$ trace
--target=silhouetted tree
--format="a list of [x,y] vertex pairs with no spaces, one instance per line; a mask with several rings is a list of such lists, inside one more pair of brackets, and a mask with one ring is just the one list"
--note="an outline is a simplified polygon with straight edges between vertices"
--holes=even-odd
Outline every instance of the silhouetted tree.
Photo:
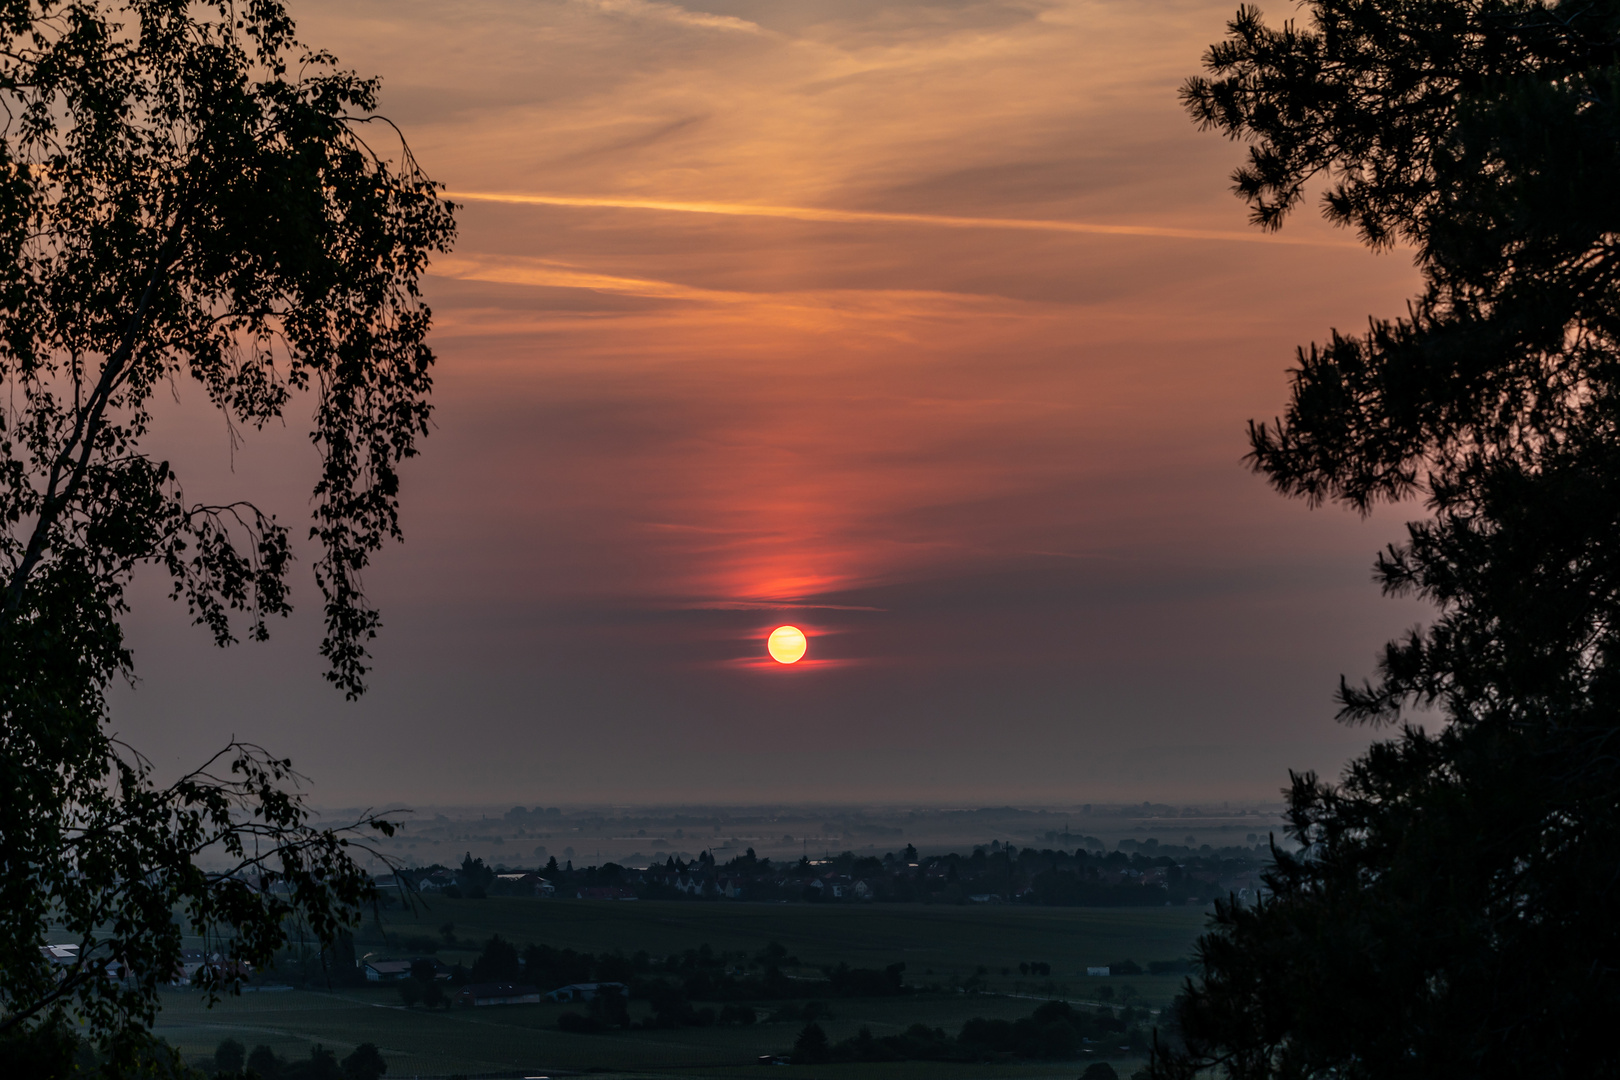
[[246,1068],[263,1080],[281,1080],[284,1063],[268,1045],[261,1044],[256,1046],[247,1058]]
[[238,1073],[244,1068],[246,1061],[246,1049],[243,1044],[234,1039],[227,1038],[221,1041],[216,1048],[213,1057],[215,1071],[223,1073]]
[[[106,686],[133,669],[119,623],[137,566],[156,565],[217,644],[267,636],[270,618],[288,613],[288,527],[248,503],[187,500],[174,468],[147,452],[154,395],[192,379],[233,431],[279,423],[290,404],[311,411],[320,467],[312,495],[315,580],[324,599],[326,676],[350,697],[360,694],[376,620],[359,581],[373,551],[397,532],[398,465],[428,428],[431,352],[423,345],[430,318],[417,289],[429,253],[449,245],[452,211],[404,148],[367,142],[378,87],[294,40],[294,25],[278,0],[206,6],[167,0],[37,0],[6,5],[0,26],[0,371],[8,390],[0,449],[0,1000],[0,1060],[42,1028],[80,1031],[123,1069],[149,1048],[158,987],[177,966],[187,925],[232,961],[266,966],[298,925],[327,942],[373,894],[340,834],[310,826],[287,761],[241,742],[169,786],[156,787],[148,763],[107,731]],[[51,924],[81,945],[77,962],[56,966],[38,951]],[[204,978],[212,993],[246,967],[226,962]]]
[[830,1061],[830,1043],[824,1029],[818,1024],[812,1021],[803,1028],[797,1037],[792,1054],[792,1064],[820,1064]]
[[[1262,226],[1278,227],[1315,179],[1325,181],[1325,214],[1376,247],[1411,245],[1425,285],[1406,316],[1301,352],[1285,417],[1252,427],[1253,463],[1281,492],[1366,510],[1378,502],[1422,496],[1432,512],[1376,563],[1384,590],[1434,602],[1437,621],[1386,648],[1375,682],[1340,688],[1344,721],[1407,725],[1353,761],[1340,785],[1294,775],[1287,826],[1300,851],[1275,850],[1265,896],[1255,904],[1222,903],[1198,953],[1202,972],[1176,1010],[1186,1044],[1157,1057],[1155,1076],[1188,1077],[1207,1066],[1239,1078],[1616,1076],[1620,1059],[1609,1029],[1620,999],[1619,863],[1620,423],[1620,6],[1613,0],[1552,4],[1517,0],[1308,0],[1303,23],[1273,27],[1245,7],[1183,94],[1197,121],[1253,143],[1235,184]],[[1411,708],[1433,709],[1438,731],[1413,725]]]
[[487,942],[480,956],[474,962],[468,977],[474,982],[514,982],[521,976],[518,953],[515,946],[498,935],[494,935]]
[[590,1013],[601,1025],[608,1027],[627,1027],[630,1022],[627,999],[623,990],[614,986],[600,985],[590,1002]]
[[341,1062],[344,1080],[379,1080],[387,1071],[387,1065],[375,1044],[368,1042],[361,1044]]
[[292,1061],[281,1066],[281,1073],[283,1080],[346,1080],[344,1072],[338,1061],[335,1052],[326,1048],[319,1043],[312,1047],[308,1058],[302,1061]]
[[423,992],[423,984],[414,977],[399,981],[398,990],[401,1001],[406,1008],[412,1008],[422,1000]]
[[465,891],[468,898],[481,899],[486,896],[488,887],[493,883],[495,876],[494,870],[486,865],[481,858],[474,858],[467,852],[456,876],[458,882]]

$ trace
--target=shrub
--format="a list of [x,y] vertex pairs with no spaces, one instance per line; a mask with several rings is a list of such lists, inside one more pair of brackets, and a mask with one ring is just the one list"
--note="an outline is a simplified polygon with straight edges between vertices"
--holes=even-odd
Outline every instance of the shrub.
[[819,1024],[812,1022],[804,1027],[796,1040],[792,1055],[792,1064],[821,1064],[830,1061],[830,1044],[826,1034]]
[[401,981],[398,985],[398,993],[403,1004],[408,1008],[413,1007],[421,1001],[423,996],[423,987],[416,979],[410,978]]
[[220,1042],[214,1053],[214,1071],[229,1073],[241,1072],[246,1062],[246,1049],[243,1044],[234,1039],[227,1038]]
[[342,1063],[343,1074],[346,1080],[379,1080],[387,1072],[387,1065],[374,1043],[367,1042],[359,1045]]

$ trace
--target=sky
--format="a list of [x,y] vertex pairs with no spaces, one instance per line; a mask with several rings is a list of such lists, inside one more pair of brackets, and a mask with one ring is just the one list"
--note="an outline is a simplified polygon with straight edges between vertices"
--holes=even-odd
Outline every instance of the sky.
[[[293,757],[319,803],[520,804],[806,801],[969,805],[1275,798],[1291,767],[1333,772],[1371,736],[1333,722],[1338,676],[1366,677],[1381,643],[1427,616],[1416,604],[1379,597],[1369,564],[1417,506],[1359,516],[1282,499],[1243,466],[1247,422],[1282,409],[1295,347],[1402,312],[1417,279],[1406,253],[1371,254],[1305,211],[1276,236],[1257,232],[1228,185],[1243,148],[1188,122],[1175,93],[1234,12],[1233,0],[714,0],[327,0],[293,5],[302,39],[383,80],[382,108],[459,205],[460,241],[426,278],[438,357],[435,430],[403,474],[405,543],[382,552],[365,581],[384,618],[368,695],[349,704],[320,679],[318,602],[304,558],[292,598],[303,606],[267,643],[216,651],[148,575],[127,624],[139,680],[113,693],[114,726],[165,771],[196,763],[234,734]],[[246,493],[286,521],[304,517],[317,466],[304,434],[308,402],[239,447],[194,387],[165,402],[156,450],[173,459],[189,494]],[[792,668],[768,660],[765,637],[785,622],[806,630],[809,652]]]

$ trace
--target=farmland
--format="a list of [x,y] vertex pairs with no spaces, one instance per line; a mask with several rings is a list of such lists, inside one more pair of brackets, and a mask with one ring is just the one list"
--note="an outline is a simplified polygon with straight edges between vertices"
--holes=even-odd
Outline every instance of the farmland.
[[[879,1038],[918,1023],[953,1031],[971,1017],[1015,1019],[1049,997],[1088,1002],[1133,1000],[1139,1007],[1167,1004],[1180,980],[1173,976],[1087,977],[1084,968],[1131,958],[1140,962],[1186,956],[1207,915],[1192,909],[1061,909],[1015,906],[842,905],[546,901],[511,898],[437,900],[425,910],[386,913],[356,936],[357,951],[373,956],[405,956],[450,925],[454,945],[434,950],[445,964],[469,963],[488,936],[594,953],[667,955],[707,945],[716,953],[743,958],[777,941],[811,973],[824,964],[877,968],[904,961],[908,985],[931,988],[900,997],[835,999],[820,1022],[835,1043],[867,1026]],[[158,1032],[193,1058],[208,1053],[224,1037],[270,1046],[286,1058],[304,1057],[316,1042],[343,1053],[361,1042],[375,1042],[389,1062],[389,1076],[510,1075],[588,1071],[636,1075],[727,1076],[763,1055],[790,1050],[802,1021],[768,1021],[772,1003],[759,1003],[761,1022],[751,1026],[633,1030],[580,1034],[559,1031],[556,1018],[568,1007],[552,1004],[442,1010],[405,1009],[392,986],[250,992],[208,1010],[193,991],[167,993]],[[884,1080],[930,1077],[1074,1077],[1078,1063],[912,1063],[788,1066],[771,1075]],[[1034,960],[1050,965],[1050,977],[1021,976],[1017,965]],[[1097,1047],[1089,1059],[1104,1059],[1116,1049]],[[632,1018],[646,1015],[646,1005],[632,1001]],[[1116,1058],[1125,1077],[1138,1066]],[[982,992],[959,990],[968,980]]]

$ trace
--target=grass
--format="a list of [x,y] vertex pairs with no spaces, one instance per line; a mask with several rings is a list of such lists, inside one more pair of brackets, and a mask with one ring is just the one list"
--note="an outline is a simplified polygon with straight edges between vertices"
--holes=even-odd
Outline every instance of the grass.
[[[1085,968],[1130,958],[1142,964],[1188,956],[1208,916],[1203,908],[1061,908],[1002,905],[855,905],[550,901],[510,898],[480,900],[433,898],[431,906],[414,914],[396,912],[357,939],[362,951],[404,955],[400,943],[408,937],[438,937],[438,927],[449,921],[465,948],[439,950],[445,962],[470,961],[484,940],[496,933],[521,944],[536,942],[593,953],[646,951],[657,957],[709,944],[718,951],[755,953],[774,940],[812,967],[843,962],[858,967],[880,967],[904,960],[909,982],[920,984],[964,978],[984,966],[994,990],[1037,993],[1045,983],[1000,974],[1027,960],[1052,964],[1052,982],[1089,994],[1122,980],[1087,978]],[[1168,1001],[1180,979],[1145,976],[1128,980],[1148,1001]]]
[[[545,901],[495,897],[484,901],[435,899],[424,912],[387,916],[357,938],[362,951],[403,956],[389,941],[409,936],[438,936],[438,926],[452,921],[459,942],[481,942],[495,932],[522,945],[534,941],[583,951],[668,954],[707,944],[719,951],[753,953],[774,939],[811,966],[841,962],[872,968],[904,959],[911,984],[948,983],[986,967],[992,994],[922,993],[895,998],[833,1000],[822,1024],[835,1042],[865,1026],[884,1036],[920,1022],[953,1033],[971,1016],[1016,1018],[1050,996],[1096,1001],[1105,986],[1118,992],[1130,985],[1140,1003],[1163,1005],[1181,981],[1172,977],[1087,978],[1084,967],[1130,957],[1142,962],[1186,956],[1204,921],[1205,912],[1185,909],[1106,909],[998,907]],[[199,994],[183,991],[166,993],[157,1031],[191,1057],[207,1054],[226,1036],[252,1046],[265,1042],[287,1058],[305,1057],[316,1042],[345,1055],[360,1042],[376,1042],[389,1062],[388,1078],[466,1075],[528,1076],[589,1071],[630,1076],[675,1075],[694,1078],[732,1076],[762,1055],[789,1051],[801,1025],[797,1022],[577,1035],[557,1030],[558,1005],[405,1010],[393,986],[347,990],[248,993],[206,1010]],[[1000,1080],[1075,1078],[1084,1062],[969,1065],[923,1063],[792,1066],[771,1070],[772,1077],[829,1080]],[[1029,959],[1053,964],[1051,980],[1018,978],[1016,964]],[[470,959],[472,951],[440,949],[445,960]],[[1140,1063],[1113,1058],[1122,1076],[1129,1076]],[[759,1003],[761,1016],[774,1005]]]
[[[389,1064],[389,1078],[472,1073],[536,1076],[551,1071],[675,1072],[692,1077],[733,1075],[737,1067],[753,1065],[759,1055],[789,1051],[801,1026],[798,1022],[761,1023],[747,1028],[692,1028],[579,1035],[558,1031],[555,1020],[565,1006],[548,1005],[426,1011],[403,1009],[391,989],[247,994],[207,1010],[198,993],[167,994],[157,1032],[190,1057],[208,1053],[226,1036],[250,1046],[265,1042],[287,1058],[305,1057],[316,1042],[345,1055],[361,1041],[377,1042]],[[864,1025],[878,1035],[891,1034],[919,1021],[952,1030],[972,1016],[1016,1018],[1029,1012],[1030,1003],[1007,998],[953,995],[932,999],[922,997],[832,1002],[832,1013],[819,1021],[834,1041],[849,1037]],[[1073,1077],[1078,1071],[1072,1063],[964,1066],[921,1063],[834,1066],[774,1071],[773,1076],[869,1077],[896,1080],[912,1076]]]

